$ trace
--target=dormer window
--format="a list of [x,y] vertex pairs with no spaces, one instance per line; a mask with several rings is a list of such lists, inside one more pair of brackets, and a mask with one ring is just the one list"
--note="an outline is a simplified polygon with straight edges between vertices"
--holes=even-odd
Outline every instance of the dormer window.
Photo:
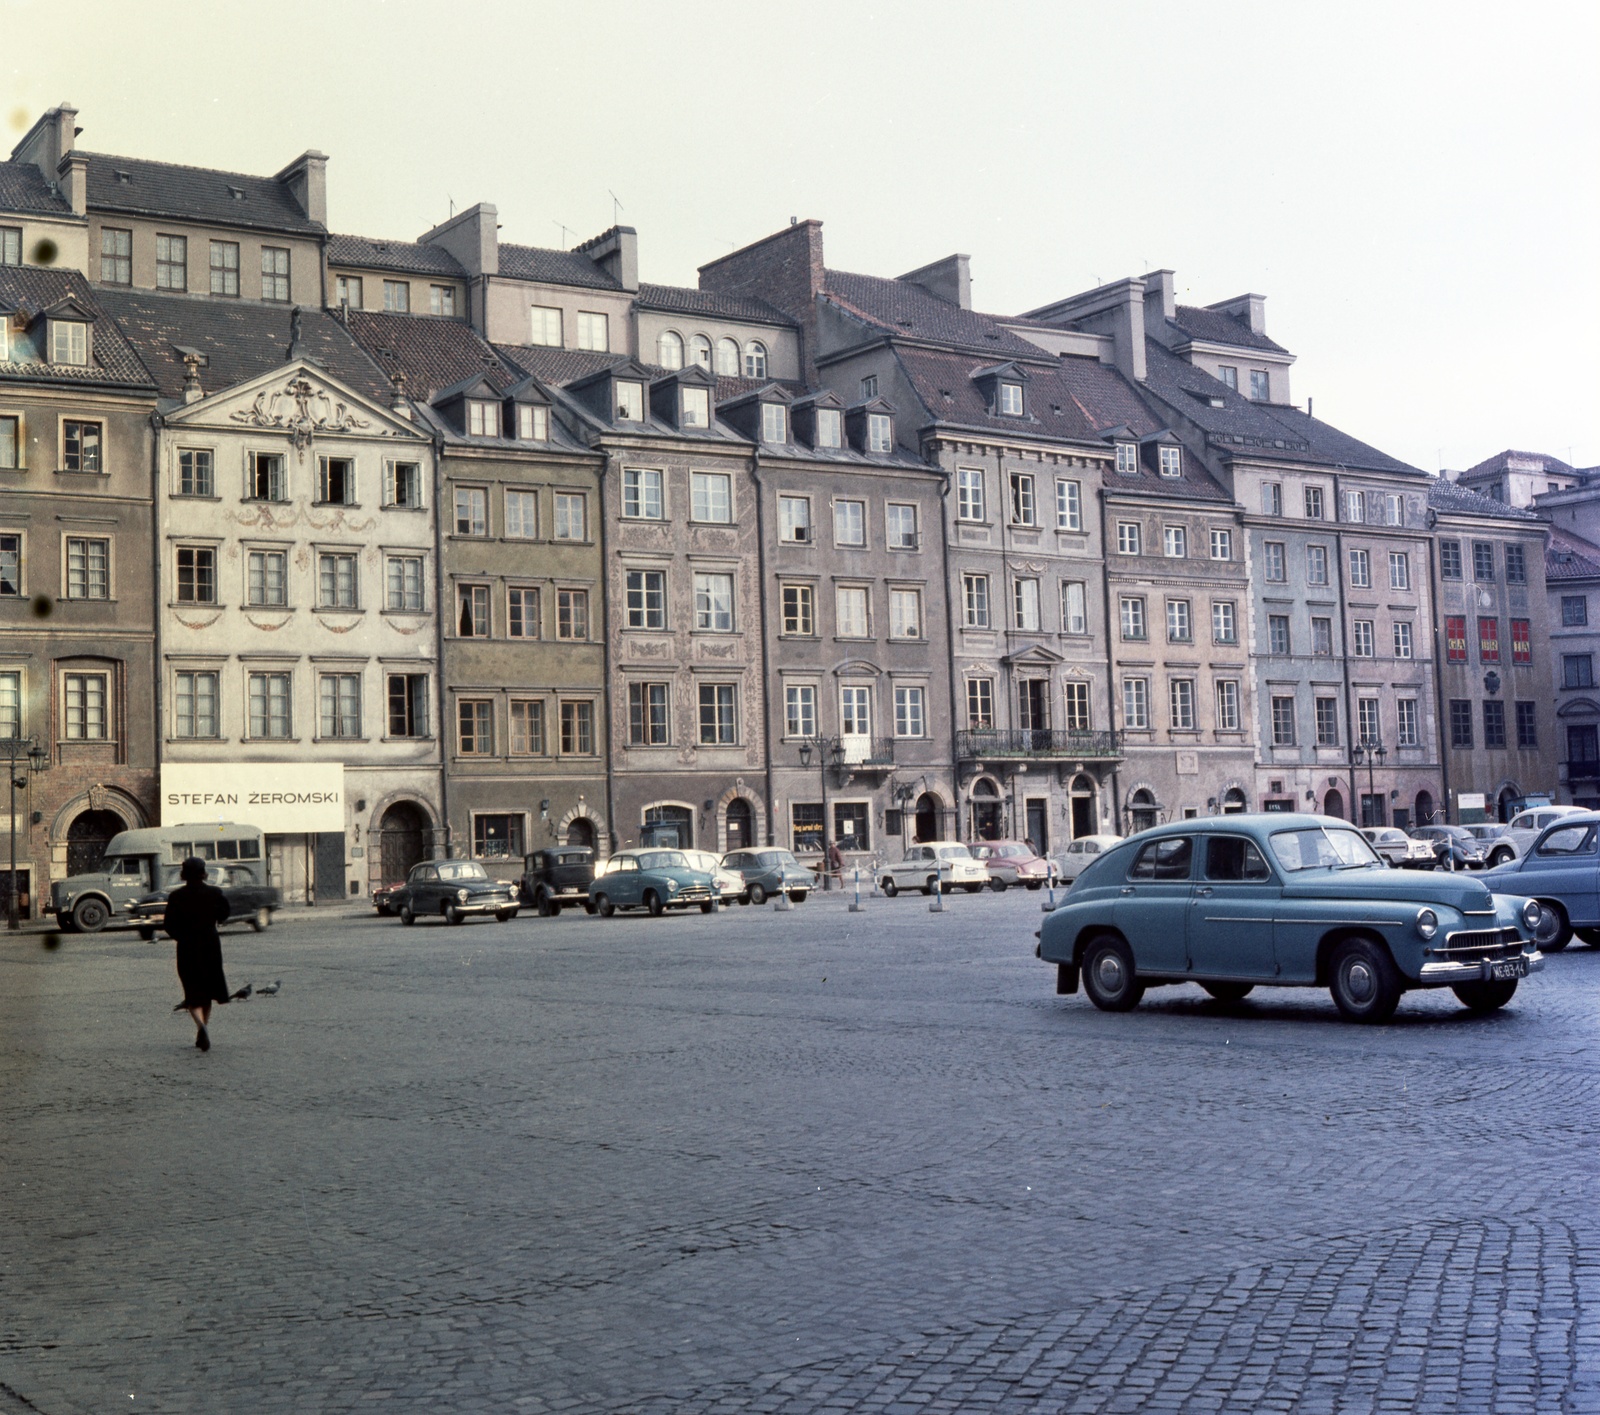
[[816,411],[816,424],[815,445],[819,448],[839,448],[843,446],[843,416],[840,410],[823,408]]
[[1181,476],[1181,449],[1175,446],[1164,446],[1159,447],[1159,469],[1161,477],[1176,478]]
[[866,401],[878,396],[878,379],[876,375],[867,375],[860,380],[860,395],[862,400]]
[[547,441],[549,436],[549,410],[543,407],[529,404],[517,404],[516,408],[517,436],[519,440]]
[[640,422],[644,421],[643,406],[643,386],[640,382],[619,380],[614,384],[617,421]]
[[1252,400],[1265,402],[1270,400],[1270,385],[1268,372],[1263,369],[1251,369],[1249,373],[1250,377],[1250,390],[1249,395]]
[[782,445],[788,442],[787,417],[787,409],[780,403],[764,403],[762,407],[762,442]]
[[1023,391],[1021,383],[1001,381],[998,386],[998,410],[1002,415],[1019,417],[1023,415]]
[[51,362],[59,365],[88,366],[88,326],[86,322],[73,320],[51,320],[49,326],[50,336]]
[[469,400],[467,404],[468,416],[468,431],[470,436],[496,437],[500,436],[500,426],[499,407],[495,403],[477,400]]
[[710,401],[709,390],[703,388],[685,387],[680,390],[681,394],[681,426],[685,428],[708,428],[710,420]]
[[1115,446],[1115,468],[1118,473],[1129,475],[1137,474],[1138,469],[1137,449],[1134,443],[1118,442]]
[[867,451],[877,453],[887,453],[893,451],[893,438],[892,419],[888,414],[872,413],[867,417]]

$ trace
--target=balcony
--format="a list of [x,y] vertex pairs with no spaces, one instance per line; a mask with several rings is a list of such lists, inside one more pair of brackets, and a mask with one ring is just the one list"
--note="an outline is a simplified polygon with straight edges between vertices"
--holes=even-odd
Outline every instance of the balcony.
[[1569,761],[1566,766],[1567,778],[1568,782],[1593,781],[1600,780],[1600,761]]
[[961,760],[990,760],[1025,759],[1059,760],[1068,759],[1082,761],[1119,759],[1121,755],[1115,731],[1084,731],[1065,729],[1016,729],[985,731],[965,731],[957,733],[957,754]]
[[895,765],[894,739],[887,737],[873,737],[862,734],[844,734],[839,740],[843,754],[840,764],[844,769],[854,771],[887,770]]

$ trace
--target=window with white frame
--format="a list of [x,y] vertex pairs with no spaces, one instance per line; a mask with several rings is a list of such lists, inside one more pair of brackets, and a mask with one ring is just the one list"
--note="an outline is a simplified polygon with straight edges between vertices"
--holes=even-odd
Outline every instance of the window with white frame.
[[1117,523],[1117,549],[1119,554],[1136,556],[1141,554],[1142,537],[1139,523],[1135,522],[1122,521]]
[[[544,755],[545,750],[545,729],[544,704],[541,700],[513,699],[509,702],[510,754],[518,756]],[[519,815],[504,817],[520,836],[522,822]],[[516,855],[521,855],[520,841],[516,846]]]
[[[22,419],[18,416],[0,414],[0,469],[18,469],[23,463]],[[0,361],[7,357],[4,333],[4,322],[0,320]]]
[[1361,524],[1366,521],[1365,502],[1365,493],[1360,490],[1346,489],[1343,494],[1343,519],[1347,522]]
[[23,735],[21,672],[14,670],[0,673],[0,737],[14,739]]
[[782,445],[788,443],[788,409],[782,404],[769,402],[761,404],[762,428],[762,441],[767,444]]
[[549,441],[549,409],[541,405],[526,403],[517,403],[515,407],[516,435],[519,440],[530,441]]
[[780,495],[778,499],[780,540],[787,543],[808,544],[812,541],[811,510],[810,498],[802,496]]
[[1187,544],[1186,529],[1181,526],[1166,526],[1164,530],[1163,541],[1164,555],[1169,558],[1187,558]]
[[749,341],[744,348],[744,376],[753,379],[764,379],[768,376],[767,369],[768,356],[766,346],[759,341]]
[[859,385],[860,400],[867,401],[877,397],[879,392],[879,383],[878,376],[874,374],[861,377]]
[[110,736],[108,678],[104,673],[68,672],[62,675],[63,737],[69,740],[105,740]]
[[1349,583],[1353,588],[1367,588],[1371,587],[1370,556],[1366,549],[1353,548],[1348,551]]
[[691,337],[689,345],[689,361],[694,366],[703,368],[710,372],[712,368],[712,345],[710,339],[701,333]]
[[582,541],[586,539],[586,497],[580,493],[565,493],[557,492],[554,497],[556,518],[555,539],[560,540]]
[[1340,744],[1337,698],[1319,695],[1314,698],[1314,710],[1316,741],[1317,747],[1336,748]]
[[1089,683],[1080,679],[1068,679],[1064,684],[1064,712],[1063,725],[1067,731],[1089,731],[1092,725]]
[[1332,618],[1314,615],[1311,620],[1312,638],[1312,652],[1314,656],[1327,657],[1332,656]]
[[1174,642],[1188,642],[1192,640],[1192,627],[1191,604],[1188,599],[1169,599],[1166,604],[1168,640]]
[[1016,577],[1013,582],[1014,628],[1024,632],[1040,632],[1040,611],[1039,580],[1033,577]]
[[457,634],[464,638],[488,638],[491,632],[491,616],[490,587],[485,584],[467,584],[458,586]]
[[630,629],[661,630],[666,628],[665,595],[665,572],[653,570],[628,570],[625,574],[625,589],[626,627]]
[[669,685],[664,682],[633,682],[628,685],[629,744],[640,746],[660,746],[670,744]]
[[538,494],[535,490],[508,488],[504,494],[504,531],[508,538],[536,538],[538,533]]
[[698,686],[699,708],[699,740],[702,745],[732,745],[737,743],[736,684],[707,684],[703,683]]
[[1240,706],[1239,683],[1234,680],[1218,680],[1216,686],[1217,731],[1240,731]]
[[968,731],[988,731],[994,728],[993,680],[986,678],[968,678],[966,684]]
[[1370,658],[1374,656],[1374,622],[1370,620],[1358,619],[1353,622],[1352,644],[1351,648],[1352,656]]
[[864,502],[856,500],[837,500],[834,504],[834,532],[836,546],[864,546],[866,539],[865,525],[866,517],[866,507]]
[[1402,495],[1394,493],[1390,493],[1385,495],[1385,523],[1390,526],[1404,526],[1404,499]]
[[351,458],[321,457],[317,460],[319,464],[318,503],[347,505],[356,503],[355,464]]
[[0,266],[18,266],[22,264],[22,227],[0,227]]
[[623,499],[622,515],[628,519],[662,519],[664,515],[663,490],[663,473],[657,469],[624,468],[622,475]]
[[403,612],[421,612],[424,608],[423,572],[424,562],[421,556],[389,556],[386,561],[386,609]]
[[728,338],[718,340],[715,349],[715,373],[724,376],[738,376],[740,372],[740,354],[737,342]]
[[1263,547],[1264,555],[1264,578],[1270,582],[1283,582],[1286,578],[1286,559],[1284,543],[1274,542],[1265,542]]
[[999,384],[998,409],[999,413],[1006,416],[1022,417],[1024,411],[1023,388],[1021,384],[1002,380]]
[[1035,484],[1033,475],[1024,473],[1011,473],[1009,477],[1011,521],[1017,526],[1036,526]]
[[1357,699],[1359,739],[1362,746],[1376,745],[1381,739],[1380,712],[1379,699],[1372,697],[1363,697]]
[[734,578],[731,573],[709,572],[695,572],[694,579],[696,630],[706,632],[732,632],[734,628]]
[[526,639],[537,639],[541,637],[541,608],[540,591],[537,587],[513,586],[507,589],[507,637]]
[[609,326],[608,315],[602,312],[588,312],[580,311],[577,315],[577,347],[582,350],[604,352],[609,350]]
[[386,681],[387,713],[387,736],[391,738],[408,739],[424,738],[429,735],[429,679],[427,674],[388,674]]
[[839,586],[836,591],[837,637],[863,639],[869,636],[868,590],[861,586]]
[[975,629],[987,629],[991,628],[990,605],[990,578],[987,574],[975,573],[963,573],[962,578],[963,591],[964,627]]
[[815,736],[817,731],[817,688],[813,685],[790,685],[785,686],[785,736],[792,738],[809,738]]
[[324,739],[361,737],[361,710],[360,675],[356,673],[324,673],[319,675],[319,737]]
[[178,483],[175,494],[182,496],[209,497],[215,495],[214,461],[211,449],[180,449],[178,453]]
[[486,488],[457,486],[454,492],[455,516],[455,535],[481,537],[488,535],[487,503],[488,497]]
[[870,412],[867,416],[867,451],[871,453],[886,454],[893,451],[892,419],[886,414]]
[[725,473],[695,472],[691,474],[691,510],[693,519],[699,522],[728,523],[732,522],[731,491],[731,476]]
[[563,342],[562,321],[562,312],[559,308],[532,306],[530,312],[530,344],[543,347],[561,347]]
[[1147,638],[1145,607],[1145,599],[1137,596],[1122,596],[1120,602],[1121,637],[1126,640],[1142,640]]
[[173,736],[182,739],[213,739],[219,735],[219,676],[216,671],[177,671],[174,676],[174,705]]
[[1261,487],[1262,493],[1262,509],[1264,514],[1278,516],[1283,515],[1282,484],[1278,482],[1263,482]]
[[384,280],[383,285],[384,311],[394,313],[409,313],[409,281]]
[[101,238],[100,281],[106,284],[131,285],[131,258],[132,230],[110,228],[102,228]]
[[784,584],[781,589],[783,633],[790,635],[813,636],[815,631],[814,587],[808,584]]
[[1389,564],[1389,583],[1391,589],[1406,590],[1411,589],[1411,578],[1409,572],[1409,557],[1407,553],[1391,551],[1388,556]]
[[286,304],[290,298],[290,251],[286,248],[262,246],[261,254],[262,301]]
[[958,518],[964,521],[982,521],[986,519],[984,475],[980,468],[957,468]]
[[920,589],[893,588],[889,592],[890,624],[890,637],[897,639],[917,639],[923,637],[922,602]]
[[1410,698],[1398,698],[1396,702],[1397,712],[1397,745],[1404,747],[1414,747],[1419,745],[1418,700]]
[[358,276],[337,275],[335,282],[336,304],[345,305],[352,309],[360,310],[364,308],[363,293],[363,278]]
[[1116,442],[1115,447],[1115,470],[1119,473],[1127,475],[1137,474],[1138,468],[1138,452],[1136,444],[1125,442]]
[[411,461],[396,461],[385,464],[384,505],[398,508],[417,509],[422,506],[422,485],[421,464]]
[[109,600],[110,539],[101,537],[67,537],[66,542],[66,598],[71,599]]
[[429,289],[430,301],[430,313],[437,317],[452,317],[456,314],[455,287],[448,285],[431,284]]
[[644,422],[644,396],[642,383],[632,380],[617,380],[612,384],[615,401],[615,417],[618,422]]
[[870,688],[846,686],[841,688],[841,734],[848,736],[871,736]]
[[1288,655],[1291,651],[1291,628],[1289,615],[1268,615],[1268,625],[1269,653],[1279,656]]
[[[253,607],[287,608],[288,553],[284,550],[266,549],[252,549],[247,552],[247,578],[246,591],[247,603]],[[418,583],[420,595],[420,564],[419,560]]]
[[657,364],[664,368],[674,370],[682,368],[684,360],[684,344],[681,336],[669,330],[659,334],[657,341]]
[[819,448],[837,449],[843,447],[843,414],[839,409],[821,408],[815,412],[815,446]]
[[1265,402],[1270,400],[1270,383],[1267,371],[1262,369],[1251,369],[1249,373],[1250,389],[1249,395],[1252,400]]
[[1082,530],[1081,511],[1081,484],[1076,480],[1056,479],[1056,528],[1061,531],[1076,532]]
[[251,672],[247,680],[247,697],[249,734],[252,739],[288,739],[291,734],[291,675],[286,672]]
[[0,533],[0,597],[8,598],[21,596],[24,592],[23,575],[23,538],[21,533]]
[[467,404],[467,429],[470,436],[497,438],[501,435],[501,409],[497,403],[481,400],[469,400]]
[[1170,729],[1190,731],[1195,730],[1195,686],[1192,679],[1172,679],[1169,684]]
[[158,289],[187,291],[187,239],[178,235],[158,234],[156,238],[156,285]]
[[886,533],[888,548],[892,550],[906,550],[913,551],[919,549],[917,523],[917,507],[911,504],[888,503],[886,507]]
[[1219,644],[1233,644],[1237,642],[1236,605],[1231,601],[1214,601],[1212,605],[1213,641]]
[[1177,478],[1181,476],[1181,449],[1176,446],[1164,445],[1159,448],[1158,463],[1160,476],[1167,478]]
[[1060,588],[1063,633],[1080,635],[1087,633],[1086,596],[1085,582],[1074,581],[1063,581]]
[[1123,679],[1123,713],[1124,727],[1129,730],[1147,730],[1149,726],[1149,710],[1148,701],[1149,687],[1148,680],[1142,677],[1129,677]]
[[62,469],[71,472],[97,473],[104,470],[102,458],[103,429],[101,423],[67,419],[62,422]]
[[925,734],[925,689],[919,686],[896,687],[894,690],[895,720],[895,737],[900,738],[922,738]]
[[238,243],[212,240],[209,245],[210,290],[213,295],[235,297],[240,294],[240,248]]
[[1212,528],[1209,535],[1210,545],[1210,558],[1219,561],[1230,561],[1232,557],[1232,548],[1231,531],[1226,528]]
[[1412,624],[1402,621],[1396,621],[1392,626],[1394,658],[1399,659],[1409,659],[1413,658]]
[[584,590],[563,588],[557,590],[557,639],[571,641],[586,641],[589,637],[588,592]]
[[1314,485],[1309,485],[1304,488],[1303,496],[1304,504],[1304,514],[1307,519],[1320,520],[1325,518],[1324,501],[1324,491],[1322,487]]
[[1319,545],[1311,545],[1307,547],[1306,575],[1307,583],[1311,585],[1326,585],[1328,581],[1327,547]]
[[276,453],[250,452],[247,459],[247,484],[246,499],[275,502],[287,501],[288,497],[286,469],[283,455]]
[[1270,702],[1272,741],[1273,747],[1293,747],[1296,743],[1295,700],[1292,695],[1273,695]]

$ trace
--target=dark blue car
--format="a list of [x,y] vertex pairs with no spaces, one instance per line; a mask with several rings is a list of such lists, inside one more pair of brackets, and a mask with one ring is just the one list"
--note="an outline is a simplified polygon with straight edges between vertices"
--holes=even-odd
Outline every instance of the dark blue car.
[[1575,934],[1592,948],[1600,948],[1600,814],[1565,815],[1545,828],[1521,857],[1490,870],[1482,877],[1491,890],[1538,899],[1544,912],[1536,932],[1541,951],[1555,952],[1564,949]]

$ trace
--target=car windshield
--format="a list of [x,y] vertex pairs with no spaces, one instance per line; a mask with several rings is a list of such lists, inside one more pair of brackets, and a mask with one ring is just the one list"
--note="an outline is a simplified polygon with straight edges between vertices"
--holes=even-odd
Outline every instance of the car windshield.
[[1353,829],[1317,827],[1306,829],[1279,832],[1272,835],[1271,844],[1274,856],[1285,870],[1290,872],[1322,868],[1353,868],[1383,864],[1362,835]]
[[790,852],[784,851],[767,851],[759,853],[757,859],[762,866],[794,866],[798,868],[798,862]]
[[964,845],[953,845],[937,850],[937,858],[944,859],[960,859],[971,858],[970,853]]
[[483,866],[475,862],[449,862],[439,864],[438,871],[440,880],[460,881],[465,880],[483,880],[488,878]]
[[721,868],[721,861],[715,856],[707,852],[689,851],[684,853],[684,858],[691,867],[708,873],[713,872]]
[[691,868],[689,860],[682,851],[651,851],[641,853],[637,858],[641,869],[651,870]]
[[1032,852],[1025,846],[1014,843],[1005,843],[992,847],[992,854],[999,858],[1027,858]]

